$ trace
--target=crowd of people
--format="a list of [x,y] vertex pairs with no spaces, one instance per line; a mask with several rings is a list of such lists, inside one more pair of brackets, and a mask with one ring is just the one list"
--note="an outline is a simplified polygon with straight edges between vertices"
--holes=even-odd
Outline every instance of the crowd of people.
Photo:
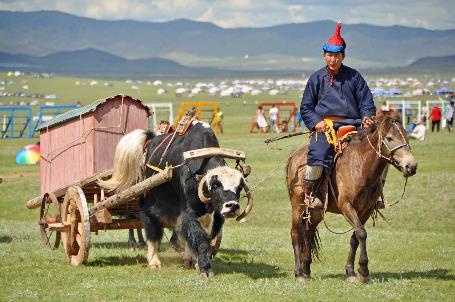
[[[274,105],[272,105],[267,114],[262,106],[258,106],[255,116],[250,126],[249,132],[252,133],[256,128],[259,133],[265,133],[272,132],[279,133],[288,131],[288,125],[284,119],[280,124],[279,121],[279,109]],[[407,130],[411,139],[424,140],[426,136],[427,129],[426,125],[427,117],[431,124],[431,132],[439,132],[441,127],[441,122],[444,117],[440,107],[438,106],[433,106],[429,115],[423,115],[419,121],[410,121],[410,115],[406,114],[408,127]],[[449,105],[445,111],[445,116],[446,126],[449,132],[453,132],[453,124],[455,116],[455,105],[453,99],[449,99]],[[376,114],[397,111],[399,111],[399,108],[389,107],[385,101],[381,105],[376,107]],[[305,129],[305,124],[300,113],[296,113],[296,132],[299,128],[303,132]]]

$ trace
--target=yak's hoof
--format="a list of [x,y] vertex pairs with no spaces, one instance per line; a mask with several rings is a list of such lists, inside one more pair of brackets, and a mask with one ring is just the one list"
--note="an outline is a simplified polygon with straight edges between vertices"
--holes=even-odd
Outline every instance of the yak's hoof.
[[158,261],[152,260],[148,265],[149,268],[153,270],[157,270],[155,269],[160,270],[161,268],[161,263],[158,259]]
[[192,259],[184,259],[184,267],[188,269],[190,269],[195,268],[196,264],[196,263],[197,262]]
[[214,275],[213,271],[209,271],[207,272],[200,272],[200,276],[205,279],[212,278],[210,277],[214,277]]
[[137,251],[137,246],[130,246],[129,245],[128,250],[133,252],[136,251]]
[[369,281],[369,277],[368,275],[366,276],[361,275],[363,274],[357,273],[357,280],[360,282],[364,283],[368,283]]

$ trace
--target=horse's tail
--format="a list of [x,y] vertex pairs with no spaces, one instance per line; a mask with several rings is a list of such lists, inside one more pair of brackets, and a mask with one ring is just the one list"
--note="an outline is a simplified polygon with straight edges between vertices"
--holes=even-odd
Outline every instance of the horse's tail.
[[[312,260],[316,260],[320,261],[321,242],[317,226],[310,226],[310,232],[312,232],[311,237],[310,235],[311,256]],[[305,242],[305,238],[307,238],[303,235],[304,227],[305,229],[306,220],[302,218],[301,229],[302,234],[301,239],[301,253],[304,254]]]
[[143,167],[144,163],[143,159],[144,147],[146,140],[153,137],[153,133],[141,129],[137,129],[127,134],[121,138],[117,146],[116,146],[113,172],[111,178],[107,180],[98,179],[98,185],[110,191],[114,191],[119,192],[130,187],[143,179]]
[[320,256],[321,244],[319,233],[317,227],[315,227],[314,230],[313,236],[311,236],[311,243],[310,241],[311,247],[311,253],[312,259],[318,259],[316,260],[320,261]]

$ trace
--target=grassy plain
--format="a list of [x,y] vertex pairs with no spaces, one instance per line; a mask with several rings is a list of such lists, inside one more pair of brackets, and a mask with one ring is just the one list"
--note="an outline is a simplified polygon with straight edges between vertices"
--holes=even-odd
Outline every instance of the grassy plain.
[[[417,175],[409,179],[405,199],[395,206],[382,211],[389,221],[379,220],[374,228],[370,220],[367,224],[371,279],[370,284],[353,284],[345,282],[344,267],[347,256],[350,234],[336,235],[329,233],[321,224],[322,261],[313,263],[313,279],[303,284],[294,282],[293,255],[289,234],[290,224],[290,208],[284,182],[284,164],[288,155],[307,140],[302,136],[281,141],[273,146],[283,150],[269,148],[262,141],[271,134],[247,134],[247,126],[254,113],[257,101],[299,101],[299,93],[295,92],[284,96],[272,97],[267,95],[237,99],[225,98],[219,100],[225,117],[225,133],[218,136],[222,146],[247,151],[247,162],[254,168],[249,180],[254,189],[255,207],[247,222],[240,224],[229,220],[224,228],[222,248],[213,263],[216,276],[210,280],[203,280],[192,270],[184,270],[180,255],[168,248],[168,241],[165,237],[161,248],[162,271],[152,271],[146,268],[145,248],[133,253],[126,249],[127,231],[110,231],[92,235],[92,245],[87,265],[73,268],[67,262],[62,249],[52,251],[42,248],[37,224],[38,210],[27,210],[25,201],[39,194],[39,166],[19,166],[15,164],[15,154],[22,146],[37,140],[0,140],[0,147],[0,197],[0,301],[152,301],[397,301],[452,301],[455,293],[455,202],[454,185],[455,163],[455,134],[443,130],[439,133],[429,133],[429,139],[423,142],[412,142],[413,151],[418,161]],[[27,79],[31,91],[57,94],[59,103],[86,103],[122,92],[147,102],[179,102],[189,99],[155,95],[155,87],[142,84],[139,90],[133,90],[125,82],[113,81],[113,86],[74,86],[75,81],[88,83],[89,79],[80,79],[59,77],[52,79]],[[400,197],[405,181],[397,171],[391,170],[385,189],[386,200],[393,201]],[[327,223],[331,228],[340,231],[350,228],[341,216],[329,215]],[[213,100],[213,97],[202,94],[197,100]],[[10,92],[21,89],[9,87]]]

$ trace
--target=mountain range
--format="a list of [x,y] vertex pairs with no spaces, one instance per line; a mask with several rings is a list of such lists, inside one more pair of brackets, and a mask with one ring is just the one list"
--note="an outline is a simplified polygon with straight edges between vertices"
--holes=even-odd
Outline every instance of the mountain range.
[[53,73],[69,75],[98,76],[120,77],[127,76],[170,76],[178,74],[183,76],[198,75],[218,75],[221,71],[215,68],[199,67],[187,67],[169,59],[155,58],[129,60],[118,56],[94,49],[83,49],[85,50],[67,51],[60,52],[38,57],[21,54],[12,54],[0,52],[0,70],[19,70],[40,73]]
[[[167,22],[111,21],[92,19],[55,11],[22,12],[0,11],[0,50],[4,59],[10,54],[22,54],[15,56],[29,63],[57,68],[63,57],[67,60],[68,54],[73,55],[71,69],[77,71],[78,68],[87,69],[80,64],[96,64],[113,73],[122,67],[113,67],[113,62],[118,66],[129,67],[133,64],[133,70],[149,70],[154,67],[157,73],[165,73],[169,70],[184,72],[194,72],[186,68],[204,66],[213,68],[198,70],[216,73],[218,69],[245,70],[311,70],[322,65],[322,44],[333,34],[335,22],[327,21],[287,24],[258,28],[222,28],[212,23],[192,21],[181,19]],[[361,68],[377,68],[405,66],[424,57],[452,56],[455,52],[455,30],[432,30],[399,26],[382,27],[365,24],[344,24],[342,30],[342,34],[347,43],[347,52],[346,64]],[[88,53],[94,62],[83,61]],[[63,62],[69,66],[71,62]]]

